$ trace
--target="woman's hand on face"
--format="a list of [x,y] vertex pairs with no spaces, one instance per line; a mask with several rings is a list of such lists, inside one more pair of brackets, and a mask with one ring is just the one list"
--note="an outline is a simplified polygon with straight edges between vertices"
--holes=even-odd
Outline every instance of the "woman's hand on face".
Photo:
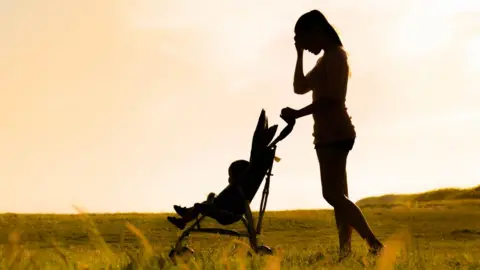
[[301,55],[302,54],[304,49],[296,42],[295,43],[295,47],[298,55]]
[[299,41],[298,40],[297,36],[296,35],[294,39],[295,41],[295,47],[298,55],[302,55],[304,50],[305,49],[301,46]]

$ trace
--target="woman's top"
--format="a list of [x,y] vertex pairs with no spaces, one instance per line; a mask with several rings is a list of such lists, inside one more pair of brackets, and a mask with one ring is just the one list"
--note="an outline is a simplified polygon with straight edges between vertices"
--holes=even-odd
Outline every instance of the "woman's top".
[[349,74],[349,68],[347,52],[341,47],[337,47],[326,52],[320,57],[315,66],[306,76],[307,85],[307,89],[312,90],[313,103],[320,99],[328,99],[335,102],[327,108],[317,110],[313,113],[314,125],[314,130],[313,135],[315,144],[324,144],[342,140],[353,139],[356,137],[356,132],[346,108],[345,104]]

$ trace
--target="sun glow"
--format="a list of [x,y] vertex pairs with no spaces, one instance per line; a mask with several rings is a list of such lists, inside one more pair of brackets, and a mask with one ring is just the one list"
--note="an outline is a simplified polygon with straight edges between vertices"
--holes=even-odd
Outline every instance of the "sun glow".
[[410,13],[400,19],[394,27],[391,33],[392,37],[391,38],[392,46],[397,54],[406,57],[415,58],[432,54],[437,52],[443,48],[448,42],[451,39],[453,31],[452,27],[448,22],[445,17],[434,14],[422,14],[421,16],[415,13]]
[[474,74],[478,74],[480,71],[480,37],[475,37],[477,38],[472,38],[469,42],[464,45],[464,53],[467,72],[469,74],[474,77]]

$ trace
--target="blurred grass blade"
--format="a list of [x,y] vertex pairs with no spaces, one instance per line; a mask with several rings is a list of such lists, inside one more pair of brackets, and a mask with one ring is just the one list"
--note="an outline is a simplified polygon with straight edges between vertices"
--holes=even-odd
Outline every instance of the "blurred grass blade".
[[113,258],[116,256],[115,255],[103,238],[101,235],[92,219],[89,218],[87,212],[83,209],[79,207],[74,205],[73,207],[76,209],[79,214],[79,217],[88,225],[87,230],[89,239],[92,240],[94,245],[100,250],[106,251],[109,258]]
[[156,262],[152,262],[153,257],[154,259],[153,249],[152,247],[146,238],[137,227],[136,227],[132,224],[128,222],[126,222],[126,227],[139,238],[141,243],[142,243],[144,250],[142,254],[142,260],[141,258],[142,265],[146,265],[151,266],[151,264]]
[[409,240],[410,235],[408,231],[401,231],[391,236],[385,243],[385,247],[380,256],[377,262],[377,270],[391,270],[395,269],[395,264],[399,253],[406,245]]

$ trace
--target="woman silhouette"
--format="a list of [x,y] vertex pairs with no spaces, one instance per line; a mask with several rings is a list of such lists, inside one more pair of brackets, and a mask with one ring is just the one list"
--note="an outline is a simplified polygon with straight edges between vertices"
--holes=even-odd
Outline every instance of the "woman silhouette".
[[[297,111],[288,107],[281,112],[284,117],[295,119],[312,114],[314,121],[314,143],[320,167],[323,197],[334,209],[339,238],[341,260],[350,254],[352,228],[356,230],[369,245],[371,254],[377,254],[383,249],[383,245],[372,232],[361,211],[353,202],[348,199],[347,175],[346,170],[347,157],[354,144],[356,133],[346,108],[345,103],[349,73],[348,56],[337,33],[320,11],[312,10],[299,18],[295,26],[295,44],[297,55],[293,86],[296,94],[302,95],[312,91],[313,103]],[[313,69],[305,76],[303,70],[303,53],[304,49],[317,55],[323,50],[324,54],[319,59]]]

